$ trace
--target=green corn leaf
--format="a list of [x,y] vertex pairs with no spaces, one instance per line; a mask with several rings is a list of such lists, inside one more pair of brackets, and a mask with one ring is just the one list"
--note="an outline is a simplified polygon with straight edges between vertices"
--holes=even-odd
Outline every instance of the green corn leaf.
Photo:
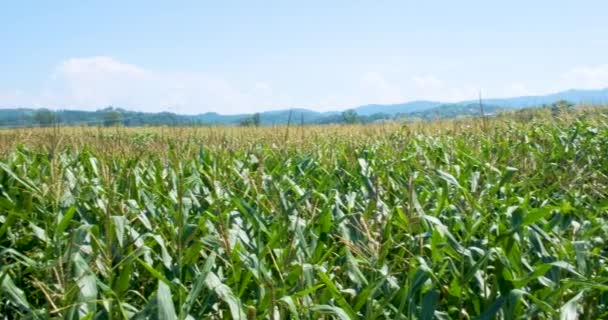
[[245,319],[246,316],[243,310],[240,302],[233,293],[229,287],[222,283],[215,273],[209,271],[205,279],[205,284],[207,288],[216,294],[220,300],[224,301],[229,307],[230,312],[233,319]]
[[32,311],[31,307],[23,290],[22,290],[16,286],[9,275],[4,273],[0,275],[1,287],[1,293],[12,302],[21,308],[28,311]]
[[158,315],[158,320],[174,320],[178,318],[175,311],[170,287],[162,281],[158,281],[157,299]]
[[350,317],[344,310],[340,308],[335,306],[325,305],[315,305],[310,308],[311,311],[316,312],[323,314],[331,315],[341,320],[349,320],[354,319],[354,317]]
[[567,302],[560,308],[560,320],[578,320],[579,310],[580,307],[579,302],[584,296],[584,292],[581,291]]

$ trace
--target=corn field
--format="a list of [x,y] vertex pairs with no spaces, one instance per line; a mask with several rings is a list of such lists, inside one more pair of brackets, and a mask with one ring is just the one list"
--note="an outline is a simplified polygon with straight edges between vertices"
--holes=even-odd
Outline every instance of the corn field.
[[501,115],[491,119],[464,119],[426,123],[340,126],[237,128],[44,128],[0,131],[0,313],[3,319],[502,319],[608,319],[608,110],[587,108],[555,115],[542,110]]

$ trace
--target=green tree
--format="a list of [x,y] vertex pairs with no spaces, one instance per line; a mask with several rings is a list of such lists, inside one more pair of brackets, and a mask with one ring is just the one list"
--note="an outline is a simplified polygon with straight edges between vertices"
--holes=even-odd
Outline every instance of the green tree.
[[254,113],[252,117],[252,121],[254,126],[260,126],[261,124],[261,117],[260,113]]
[[560,100],[554,103],[553,102],[553,106],[557,106],[559,108],[565,109],[569,109],[575,106],[574,105],[572,102],[565,100]]
[[347,110],[341,113],[344,121],[344,123],[351,124],[353,124],[359,122],[359,116],[356,111],[352,110]]
[[55,122],[56,118],[54,113],[51,111],[47,109],[39,109],[34,115],[34,121],[39,124],[40,127],[47,127],[51,125]]
[[565,111],[567,111],[573,108],[574,106],[575,105],[571,102],[566,100],[560,100],[551,104],[551,111],[554,117]]
[[253,124],[252,118],[250,117],[246,117],[241,120],[239,124],[241,125],[239,126],[252,126]]
[[122,121],[122,115],[120,112],[111,110],[113,111],[106,111],[103,117],[103,122],[104,126],[115,126],[119,125]]
[[260,126],[261,124],[261,117],[260,113],[256,113],[249,117],[247,117],[245,118],[240,121],[240,125],[243,126]]

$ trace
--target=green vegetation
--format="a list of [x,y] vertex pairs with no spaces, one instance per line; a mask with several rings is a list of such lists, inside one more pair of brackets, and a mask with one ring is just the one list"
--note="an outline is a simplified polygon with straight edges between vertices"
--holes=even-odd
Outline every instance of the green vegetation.
[[261,124],[261,118],[260,113],[255,113],[250,117],[244,118],[240,123],[241,126],[260,126]]
[[117,126],[122,124],[123,122],[122,117],[123,117],[121,112],[120,112],[116,110],[110,109],[106,111],[105,111],[103,115],[103,125],[106,126]]
[[278,319],[358,318],[373,319],[597,319],[608,317],[608,196],[608,109],[565,109],[554,115],[550,109],[525,110],[488,119],[464,119],[423,123],[336,126],[189,128],[97,128],[85,127],[0,130],[0,314],[2,318],[131,319],[199,319],[203,318]]
[[34,114],[33,119],[40,127],[46,127],[50,126],[56,122],[56,118],[55,114],[51,111],[47,109],[40,109]]
[[352,110],[349,110],[342,112],[343,122],[347,124],[354,124],[360,121],[360,118],[356,112],[357,111]]
[[[381,105],[365,105],[341,112],[336,111],[322,112],[296,108],[250,114],[224,115],[212,112],[192,115],[184,115],[168,112],[152,113],[129,111],[123,108],[108,107],[97,111],[64,110],[52,111],[45,109],[8,109],[0,108],[0,128],[43,127],[55,124],[66,126],[116,126],[116,125],[133,127],[148,126],[205,126],[212,125],[269,126],[299,123],[310,124],[345,124],[386,122],[387,120],[408,121],[415,119],[431,120],[456,118],[466,116],[480,116],[479,101],[465,101],[458,103],[447,103],[428,101],[413,101],[408,103]],[[543,107],[560,109],[573,105],[602,105],[608,101],[608,89],[601,90],[571,90],[544,96],[536,96],[484,100],[485,115],[495,115],[496,113],[527,108]]]

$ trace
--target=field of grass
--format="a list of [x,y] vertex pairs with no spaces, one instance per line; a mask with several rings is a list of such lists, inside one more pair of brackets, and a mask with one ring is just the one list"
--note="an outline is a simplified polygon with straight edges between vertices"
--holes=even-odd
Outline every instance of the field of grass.
[[608,108],[590,108],[553,114],[547,110],[525,111],[488,119],[467,119],[398,125],[231,128],[49,128],[0,131],[0,317],[4,319],[26,318],[87,319],[325,319],[598,319],[608,317]]

